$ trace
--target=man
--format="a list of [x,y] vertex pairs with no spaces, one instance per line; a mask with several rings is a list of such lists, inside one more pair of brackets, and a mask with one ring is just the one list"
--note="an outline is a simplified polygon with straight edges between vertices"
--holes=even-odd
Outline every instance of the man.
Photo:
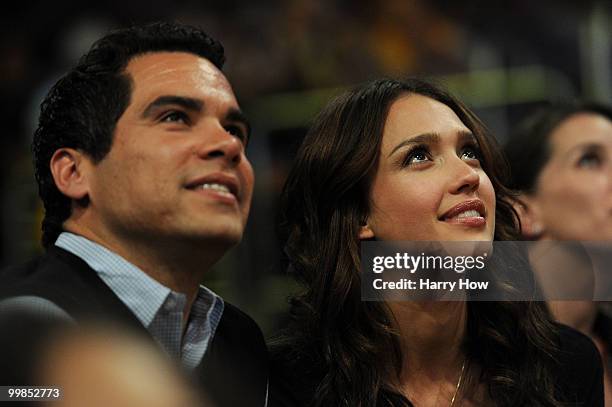
[[43,238],[46,254],[27,265],[4,271],[0,276],[5,308],[21,306],[76,320],[108,318],[143,328],[170,354],[196,375],[207,396],[218,406],[264,406],[267,402],[267,354],[261,332],[253,320],[200,284],[207,270],[241,239],[249,211],[254,181],[252,168],[244,152],[251,130],[221,69],[224,58],[221,44],[196,28],[171,23],[159,23],[116,31],[99,40],[69,73],[57,82],[42,104],[40,120],[33,142],[36,177],[45,209]]

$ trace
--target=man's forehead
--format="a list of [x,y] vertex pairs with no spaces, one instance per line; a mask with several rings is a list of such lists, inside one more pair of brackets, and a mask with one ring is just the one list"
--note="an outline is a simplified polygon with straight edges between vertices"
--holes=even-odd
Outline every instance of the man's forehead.
[[165,93],[172,92],[185,94],[187,92],[191,96],[195,97],[204,96],[212,92],[220,92],[227,97],[234,98],[233,92],[229,83],[221,71],[208,60],[197,55],[185,52],[153,52],[137,56],[130,60],[125,70],[130,76],[133,82],[133,96],[157,93],[157,91]]
[[160,51],[158,52],[150,52],[138,55],[131,58],[127,65],[126,70],[132,75],[140,77],[145,77],[168,74],[178,70],[184,72],[197,71],[215,78],[218,77],[224,77],[220,70],[213,65],[209,60],[195,54],[179,51]]

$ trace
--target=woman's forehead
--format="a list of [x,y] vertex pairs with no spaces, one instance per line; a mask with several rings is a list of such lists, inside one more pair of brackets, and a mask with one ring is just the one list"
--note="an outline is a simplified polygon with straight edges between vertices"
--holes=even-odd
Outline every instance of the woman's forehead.
[[388,145],[396,143],[404,139],[409,139],[424,134],[437,134],[441,137],[446,137],[461,133],[471,132],[450,107],[434,99],[418,94],[407,94],[394,101],[389,110],[384,130],[383,145]]
[[612,146],[612,121],[599,114],[588,112],[583,112],[574,114],[562,121],[558,127],[554,129],[550,137],[550,143],[553,153],[558,152],[566,152],[578,145],[585,144],[599,144]]

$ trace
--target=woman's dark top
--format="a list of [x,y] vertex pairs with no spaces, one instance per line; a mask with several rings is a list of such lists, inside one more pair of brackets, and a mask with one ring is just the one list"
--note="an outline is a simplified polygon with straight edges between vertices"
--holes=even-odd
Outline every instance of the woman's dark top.
[[[579,407],[604,407],[603,380],[603,370],[600,355],[592,341],[586,336],[573,329],[563,325],[559,325],[559,368],[557,372],[556,393],[556,398],[567,405]],[[316,361],[307,359],[305,355],[300,355],[295,348],[282,346],[272,351],[272,357],[269,407],[308,407],[314,395],[315,390],[322,375],[320,368],[317,373]]]

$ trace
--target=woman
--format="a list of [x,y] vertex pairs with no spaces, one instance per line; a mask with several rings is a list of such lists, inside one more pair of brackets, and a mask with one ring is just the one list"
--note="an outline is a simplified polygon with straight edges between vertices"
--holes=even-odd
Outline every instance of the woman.
[[[606,241],[612,240],[612,219],[609,214],[612,209],[612,109],[602,105],[586,103],[556,103],[548,106],[535,113],[519,126],[506,149],[512,168],[514,188],[520,191],[519,202],[523,238],[540,241],[532,250],[532,257],[544,266],[533,265],[545,287],[551,286],[550,281],[563,281],[562,271],[566,268],[572,285],[589,283],[588,278],[575,278],[577,267],[550,267],[554,272],[545,272],[547,258],[568,264],[581,262],[591,270],[605,273],[595,277],[597,284],[596,297],[608,299],[612,288],[604,282],[609,280],[609,243],[595,245],[591,242],[587,247],[589,253],[564,250],[559,243],[548,242],[561,240]],[[593,339],[601,353],[604,364],[604,387],[607,406],[612,406],[612,385],[610,351],[612,344],[612,320],[599,310],[606,304],[598,304],[592,301],[550,301],[549,306],[556,319],[581,331]],[[553,246],[558,253],[554,256],[544,256],[540,253]],[[607,260],[602,262],[602,254],[606,254]],[[582,295],[574,298],[587,298]]]
[[609,215],[612,203],[612,176],[609,171],[612,166],[612,109],[601,104],[554,104],[539,111],[520,125],[505,149],[512,167],[512,186],[522,192],[521,199],[525,205],[525,212],[521,218],[523,235],[535,239],[580,240],[612,240],[612,220]]
[[[579,400],[589,405],[598,405],[601,397],[601,374],[596,351],[587,339],[573,331],[553,326],[540,303],[402,302],[361,302],[360,241],[365,239],[392,240],[477,240],[510,239],[515,235],[513,209],[507,202],[508,191],[503,185],[505,171],[504,162],[480,121],[460,102],[424,81],[378,80],[349,92],[330,103],[319,115],[299,151],[282,196],[282,229],[289,266],[305,287],[304,293],[292,300],[293,324],[276,346],[273,365],[272,400],[274,405],[355,406],[557,406],[560,401]],[[568,368],[561,371],[568,377],[556,378],[559,365]],[[455,209],[466,205],[460,217]]]

